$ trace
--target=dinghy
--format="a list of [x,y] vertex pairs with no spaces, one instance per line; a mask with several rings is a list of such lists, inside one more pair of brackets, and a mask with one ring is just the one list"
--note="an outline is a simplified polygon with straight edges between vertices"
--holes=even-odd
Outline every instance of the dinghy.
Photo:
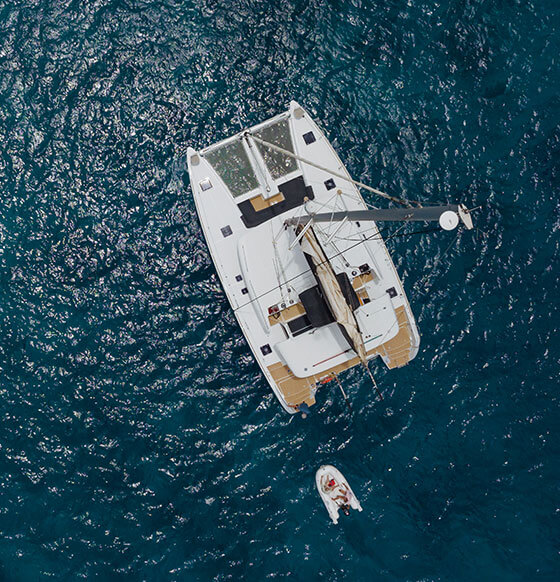
[[334,524],[338,523],[340,509],[346,507],[346,512],[351,508],[361,512],[362,508],[354,493],[348,484],[341,472],[332,465],[323,465],[316,471],[316,485],[320,495]]

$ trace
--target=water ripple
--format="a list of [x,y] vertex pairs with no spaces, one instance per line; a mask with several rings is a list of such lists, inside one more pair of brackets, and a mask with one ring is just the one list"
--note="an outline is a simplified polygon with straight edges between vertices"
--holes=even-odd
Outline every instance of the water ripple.
[[[474,579],[484,572],[493,580],[552,579],[558,567],[554,528],[557,511],[557,417],[560,142],[557,53],[559,12],[555,2],[418,2],[201,0],[97,0],[93,2],[20,0],[0,5],[0,184],[0,365],[2,402],[0,432],[0,578],[8,580],[69,579],[215,580],[285,578],[416,580]],[[334,387],[321,388],[313,415],[305,421],[284,414],[255,365],[214,272],[197,220],[186,171],[186,146],[201,147],[280,111],[295,97],[315,116],[356,178],[424,203],[461,200],[478,210],[474,232],[393,239],[387,243],[403,278],[422,333],[421,352],[410,366],[394,371],[373,367],[386,399],[379,403],[363,373],[352,369],[342,378],[355,410],[351,414]],[[342,467],[361,499],[365,511],[332,527],[313,487],[316,466],[332,462]]]

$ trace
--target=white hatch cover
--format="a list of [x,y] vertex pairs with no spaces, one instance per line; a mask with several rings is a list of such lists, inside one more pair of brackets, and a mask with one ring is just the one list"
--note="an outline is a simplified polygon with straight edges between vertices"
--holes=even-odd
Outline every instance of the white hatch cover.
[[368,303],[357,308],[354,312],[357,321],[365,344],[366,350],[370,350],[393,338],[399,332],[399,327],[397,317],[391,299],[387,293],[382,296],[372,300]]

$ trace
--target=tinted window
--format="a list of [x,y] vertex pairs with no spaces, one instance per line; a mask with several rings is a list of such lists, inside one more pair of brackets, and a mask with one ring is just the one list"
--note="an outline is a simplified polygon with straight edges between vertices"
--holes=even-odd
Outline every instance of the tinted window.
[[240,141],[235,141],[211,151],[205,154],[205,157],[213,167],[228,188],[234,196],[240,196],[251,190],[256,189],[259,185],[243,146]]
[[[270,172],[275,180],[293,171],[297,170],[297,163],[295,159],[270,149],[261,144],[257,144],[260,151]],[[293,153],[294,152],[288,119],[284,119],[271,126],[266,127],[255,133],[255,135],[263,140],[278,146]]]

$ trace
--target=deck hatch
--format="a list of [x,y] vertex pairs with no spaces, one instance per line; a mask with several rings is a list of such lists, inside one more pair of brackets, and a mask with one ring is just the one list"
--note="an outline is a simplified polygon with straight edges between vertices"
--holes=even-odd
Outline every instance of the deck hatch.
[[311,131],[309,131],[302,136],[306,145],[309,145],[315,142],[316,140],[314,133]]
[[209,178],[207,177],[205,178],[199,182],[199,185],[202,191],[206,191],[212,188],[213,187],[211,182]]

